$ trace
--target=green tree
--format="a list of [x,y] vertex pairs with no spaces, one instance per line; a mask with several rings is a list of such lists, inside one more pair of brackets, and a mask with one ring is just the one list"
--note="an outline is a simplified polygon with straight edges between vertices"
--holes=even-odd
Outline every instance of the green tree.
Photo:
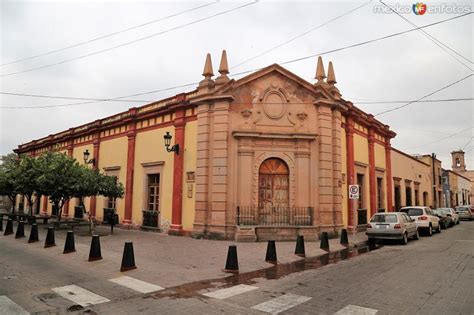
[[15,210],[15,203],[18,192],[16,181],[18,170],[19,159],[17,153],[11,153],[1,157],[0,172],[0,195],[8,197],[12,204],[12,212],[16,211]]
[[20,156],[20,157],[17,169],[15,183],[16,181],[16,188],[18,192],[24,195],[27,200],[30,215],[32,215],[33,207],[33,197],[36,191],[38,186],[37,182],[38,178],[41,174],[41,170],[38,164],[37,159],[31,156],[25,155]]
[[122,183],[117,181],[118,180],[116,176],[112,176],[102,175],[101,173],[99,192],[99,194],[105,197],[114,198],[114,199],[118,198],[122,198],[124,194],[124,187]]
[[37,179],[37,193],[48,196],[52,205],[58,209],[58,221],[62,220],[61,219],[64,204],[76,194],[76,191],[82,170],[82,168],[76,160],[62,153],[54,152],[48,152],[37,158],[37,165],[40,171],[40,174]]

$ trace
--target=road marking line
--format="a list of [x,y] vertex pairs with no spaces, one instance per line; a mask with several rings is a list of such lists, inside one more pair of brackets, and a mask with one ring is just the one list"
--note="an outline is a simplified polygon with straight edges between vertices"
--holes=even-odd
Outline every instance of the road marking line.
[[149,283],[130,277],[126,276],[121,277],[116,278],[108,280],[112,282],[126,287],[133,290],[137,291],[141,293],[149,293],[161,290],[165,288]]
[[348,305],[334,314],[336,315],[372,315],[377,313],[378,312],[377,310],[363,307],[354,305]]
[[241,285],[234,286],[227,288],[222,289],[211,292],[205,293],[203,295],[213,298],[222,300],[239,294],[258,289],[258,287],[246,285],[244,284],[239,284]]
[[269,313],[276,314],[289,309],[305,302],[311,299],[311,297],[302,296],[294,294],[289,293],[273,299],[263,303],[261,303],[252,307],[254,309]]
[[6,296],[0,296],[0,315],[8,315],[12,314],[19,315],[29,315],[30,313],[28,312],[20,306]]
[[68,285],[70,286],[65,286],[51,289],[56,293],[65,298],[74,302],[84,307],[111,301],[110,300],[78,286],[74,285]]

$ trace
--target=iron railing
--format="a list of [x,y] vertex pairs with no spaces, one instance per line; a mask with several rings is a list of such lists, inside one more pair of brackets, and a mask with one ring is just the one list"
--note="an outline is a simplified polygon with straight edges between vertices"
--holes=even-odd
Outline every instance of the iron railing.
[[313,226],[314,210],[312,207],[285,207],[263,208],[252,206],[237,206],[236,211],[236,225],[241,226]]

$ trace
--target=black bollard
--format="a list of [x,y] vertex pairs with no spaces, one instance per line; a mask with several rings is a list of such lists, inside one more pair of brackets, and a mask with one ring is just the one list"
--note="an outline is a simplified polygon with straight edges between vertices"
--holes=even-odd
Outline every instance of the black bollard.
[[93,261],[100,260],[102,259],[101,252],[100,242],[99,235],[93,235],[92,237],[90,250],[89,257],[88,261]]
[[132,270],[137,268],[135,264],[133,242],[128,241],[126,242],[125,242],[123,255],[120,272],[121,271],[122,272]]
[[16,239],[20,238],[24,238],[25,237],[24,230],[24,221],[19,221],[18,224],[16,233],[15,237]]
[[238,261],[237,250],[237,246],[235,245],[230,245],[228,249],[228,251],[226,263],[224,271],[230,273],[238,273],[239,271]]
[[347,230],[346,229],[342,229],[341,232],[340,244],[345,246],[349,245]]
[[0,214],[0,231],[3,231],[3,214]]
[[38,234],[38,227],[36,223],[33,223],[31,227],[30,236],[28,242],[28,243],[32,243],[37,242],[39,241]]
[[10,217],[7,221],[7,223],[4,233],[4,235],[9,235],[13,234],[13,221]]
[[328,234],[327,232],[323,232],[322,231],[321,236],[320,248],[324,250],[329,251],[329,245]]
[[68,231],[67,233],[63,254],[71,253],[76,251],[75,249],[74,232],[72,231]]
[[305,251],[304,236],[300,235],[296,237],[298,238],[297,239],[295,251],[295,255],[302,257],[305,257]]
[[56,246],[55,241],[54,227],[48,227],[47,235],[46,238],[44,247],[47,248],[51,247]]
[[267,249],[265,261],[271,263],[277,263],[277,256],[275,242],[274,240],[269,240],[267,245]]

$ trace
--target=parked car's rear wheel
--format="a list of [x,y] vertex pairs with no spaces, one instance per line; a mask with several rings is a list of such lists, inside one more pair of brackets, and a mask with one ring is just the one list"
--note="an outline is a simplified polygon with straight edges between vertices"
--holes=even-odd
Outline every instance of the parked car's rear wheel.
[[414,236],[414,240],[419,240],[420,236],[419,238],[419,231],[417,228],[415,235]]
[[405,232],[401,241],[402,246],[403,245],[407,245],[408,243],[408,237],[406,232]]
[[441,233],[441,225],[442,224],[438,223],[437,233]]
[[431,224],[430,224],[427,230],[427,234],[430,238],[433,234],[433,230]]

